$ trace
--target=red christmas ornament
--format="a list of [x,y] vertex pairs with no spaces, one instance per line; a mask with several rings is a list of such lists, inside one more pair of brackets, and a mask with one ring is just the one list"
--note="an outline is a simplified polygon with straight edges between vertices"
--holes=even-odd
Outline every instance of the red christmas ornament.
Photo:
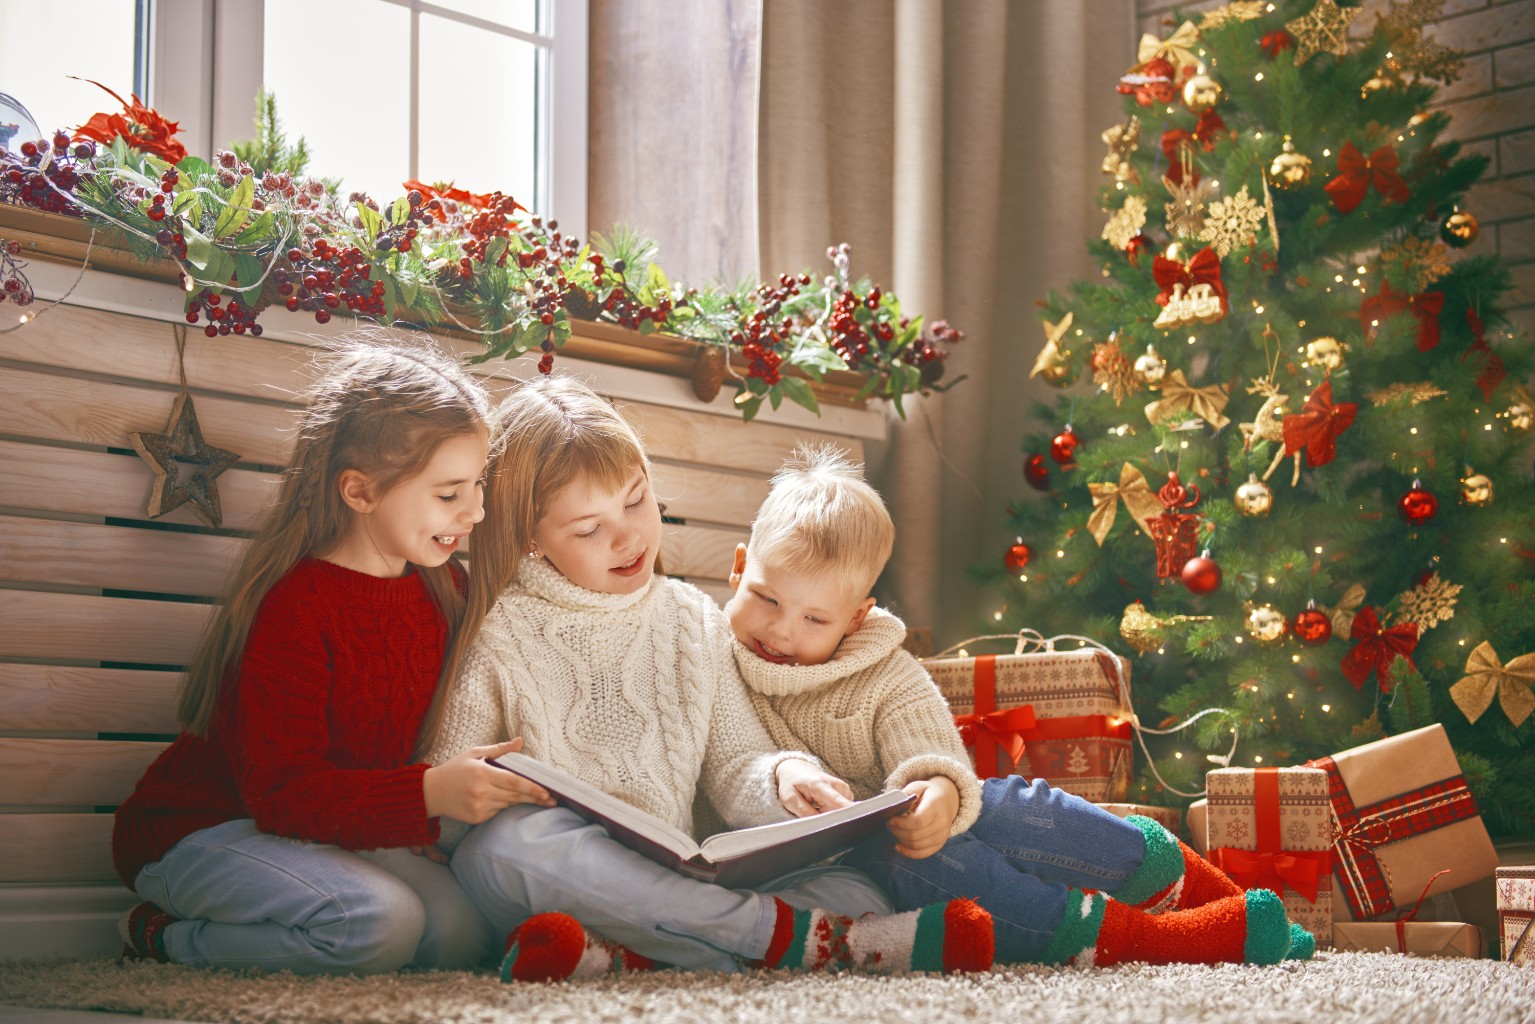
[[1260,40],[1260,46],[1268,53],[1271,58],[1286,50],[1293,49],[1296,43],[1295,39],[1289,32],[1282,30],[1276,30],[1265,34]]
[[1201,595],[1211,593],[1220,587],[1222,580],[1222,571],[1218,563],[1210,557],[1210,553],[1207,548],[1200,556],[1189,560],[1184,565],[1181,572],[1182,583],[1192,592]]
[[1024,569],[1030,562],[1032,555],[1031,547],[1021,541],[1010,546],[1004,558],[1004,563],[1009,571],[1018,572]]
[[1398,500],[1398,510],[1404,521],[1413,526],[1419,526],[1431,520],[1437,512],[1438,500],[1431,492],[1423,489],[1420,480],[1415,479],[1410,490]]
[[1332,625],[1329,617],[1315,607],[1315,601],[1308,601],[1307,608],[1297,613],[1292,625],[1292,631],[1298,640],[1305,646],[1322,646],[1332,637]]
[[1056,435],[1051,441],[1050,450],[1051,458],[1057,463],[1063,466],[1071,466],[1074,462],[1074,451],[1080,443],[1080,438],[1074,433],[1071,425],[1067,424],[1061,433]]
[[1182,512],[1178,509],[1190,509],[1200,501],[1199,488],[1194,485],[1185,486],[1180,483],[1177,472],[1169,472],[1167,483],[1157,492],[1157,496],[1164,506],[1165,512],[1146,518],[1145,526],[1156,547],[1158,578],[1170,578],[1180,576],[1182,568],[1193,558],[1197,549],[1197,523],[1200,518],[1199,514]]
[[1036,489],[1043,491],[1049,489],[1049,472],[1048,465],[1043,454],[1036,453],[1028,457],[1024,464],[1023,473],[1027,482]]
[[1131,265],[1138,267],[1140,253],[1149,250],[1151,243],[1150,239],[1143,232],[1131,238],[1124,250]]

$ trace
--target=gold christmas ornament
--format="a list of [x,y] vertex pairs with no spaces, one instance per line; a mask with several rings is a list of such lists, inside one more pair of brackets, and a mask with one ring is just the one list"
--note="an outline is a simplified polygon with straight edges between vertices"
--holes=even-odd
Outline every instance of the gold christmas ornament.
[[1063,347],[1062,343],[1073,323],[1074,314],[1068,311],[1061,321],[1054,323],[1043,321],[1043,327],[1048,339],[1037,357],[1030,374],[1031,378],[1040,377],[1053,386],[1064,388],[1075,382],[1077,371],[1071,359],[1071,353]]
[[1150,488],[1141,471],[1127,461],[1122,466],[1118,483],[1091,483],[1087,485],[1092,497],[1094,508],[1088,522],[1088,530],[1101,547],[1117,518],[1118,505],[1122,500],[1138,527],[1145,531],[1147,519],[1162,515],[1165,506]]
[[1175,182],[1165,176],[1162,180],[1171,197],[1164,205],[1166,229],[1175,237],[1167,252],[1169,258],[1179,259],[1183,257],[1173,255],[1173,249],[1178,246],[1180,238],[1196,238],[1204,228],[1208,204],[1215,200],[1220,184],[1213,178],[1205,177],[1192,184],[1192,174],[1185,177],[1182,183]]
[[1523,654],[1503,664],[1490,643],[1484,640],[1468,656],[1464,677],[1450,688],[1451,697],[1472,724],[1488,710],[1495,696],[1514,728],[1518,728],[1535,709],[1535,652]]
[[1130,160],[1138,147],[1141,123],[1138,117],[1132,116],[1123,124],[1112,126],[1101,134],[1102,141],[1110,148],[1102,163],[1103,174],[1112,176],[1116,182],[1127,182],[1133,185],[1140,184],[1140,176]]
[[1138,600],[1125,608],[1120,627],[1120,634],[1138,653],[1145,654],[1159,647],[1163,643],[1162,630],[1192,622],[1208,621],[1213,617],[1187,615],[1157,616],[1149,612]]
[[1408,290],[1412,292],[1423,292],[1434,282],[1448,274],[1451,268],[1448,256],[1449,250],[1444,244],[1409,236],[1397,245],[1383,251],[1380,256],[1383,265],[1400,264],[1408,282]]
[[1287,396],[1279,392],[1269,377],[1255,379],[1246,390],[1250,394],[1263,394],[1266,398],[1252,422],[1239,423],[1239,429],[1244,439],[1244,452],[1250,451],[1255,440],[1263,440],[1278,444],[1283,442],[1282,419],[1288,413]]
[[1335,606],[1319,606],[1323,612],[1329,615],[1335,636],[1346,637],[1350,635],[1357,608],[1362,604],[1367,592],[1361,584],[1355,583],[1348,587]]
[[1286,136],[1281,153],[1274,158],[1269,167],[1269,179],[1276,188],[1287,190],[1304,186],[1309,183],[1312,171],[1312,162],[1310,157],[1297,151],[1290,140],[1290,136]]
[[1344,345],[1332,336],[1322,336],[1307,343],[1305,347],[1305,359],[1308,364],[1322,367],[1329,372],[1339,369],[1344,364]]
[[1313,8],[1304,16],[1285,22],[1285,27],[1296,39],[1294,65],[1300,67],[1319,53],[1327,52],[1341,58],[1349,54],[1347,34],[1350,23],[1362,13],[1359,8],[1341,8],[1331,0],[1318,0]]
[[1183,369],[1174,369],[1164,379],[1161,398],[1148,404],[1145,410],[1149,421],[1155,425],[1166,425],[1195,418],[1203,419],[1219,431],[1231,421],[1222,413],[1229,399],[1229,386],[1222,384],[1194,387],[1188,384]]
[[1447,391],[1430,382],[1401,382],[1367,392],[1366,397],[1375,405],[1385,405],[1407,395],[1410,399],[1410,404],[1414,405],[1447,395]]
[[1440,21],[1444,14],[1445,0],[1396,0],[1388,5],[1385,13],[1377,15],[1379,25],[1390,42],[1391,60],[1387,63],[1400,71],[1407,71],[1423,78],[1436,79],[1448,85],[1458,78],[1463,68],[1463,55],[1422,32],[1423,27]]
[[1523,402],[1516,402],[1509,407],[1503,415],[1506,420],[1505,429],[1510,432],[1520,434],[1529,432],[1535,424],[1535,412],[1530,405]]
[[1393,78],[1386,69],[1377,69],[1374,75],[1361,86],[1360,94],[1362,99],[1367,99],[1373,94],[1391,89],[1400,84],[1400,80]]
[[1273,510],[1274,494],[1267,484],[1257,479],[1256,474],[1250,474],[1248,481],[1238,487],[1233,498],[1235,507],[1242,516],[1250,518],[1264,518]]
[[1201,32],[1225,26],[1232,23],[1251,20],[1261,17],[1267,4],[1264,0],[1234,0],[1223,7],[1204,13],[1198,26]]
[[1283,641],[1288,631],[1288,622],[1284,614],[1270,604],[1266,603],[1255,605],[1249,603],[1247,607],[1246,624],[1248,635],[1262,646],[1273,646]]
[[1133,370],[1135,377],[1144,384],[1151,388],[1158,387],[1166,375],[1166,364],[1156,352],[1154,346],[1148,345],[1146,352],[1134,361]]
[[1448,216],[1441,225],[1440,236],[1445,243],[1454,248],[1464,248],[1472,244],[1479,235],[1479,223],[1475,215],[1467,211],[1457,209]]
[[1185,104],[1193,113],[1200,114],[1216,106],[1223,97],[1223,89],[1219,82],[1207,74],[1201,73],[1190,78],[1183,86],[1182,97]]
[[1468,475],[1460,480],[1461,490],[1461,500],[1464,504],[1474,507],[1484,507],[1492,503],[1494,494],[1493,483],[1490,478],[1483,474],[1471,472],[1468,466]]
[[1266,218],[1264,208],[1250,196],[1244,184],[1240,192],[1210,204],[1206,214],[1206,222],[1198,236],[1200,240],[1208,242],[1223,259],[1235,249],[1256,244],[1258,230]]
[[1109,242],[1115,249],[1124,250],[1141,231],[1146,222],[1147,204],[1145,197],[1137,195],[1127,196],[1122,208],[1113,214],[1101,232],[1101,237]]
[[1420,636],[1429,629],[1454,617],[1454,609],[1464,585],[1450,583],[1434,571],[1423,583],[1398,595],[1395,619],[1400,622],[1413,622],[1417,624]]
[[1094,383],[1114,398],[1116,406],[1121,405],[1124,399],[1140,389],[1140,383],[1134,372],[1131,364],[1118,344],[1117,338],[1111,335],[1110,339],[1095,346],[1091,360]]

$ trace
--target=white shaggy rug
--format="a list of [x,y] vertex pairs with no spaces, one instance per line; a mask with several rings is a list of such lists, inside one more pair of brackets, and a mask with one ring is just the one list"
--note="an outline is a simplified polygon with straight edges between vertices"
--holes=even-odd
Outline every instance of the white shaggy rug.
[[627,1024],[640,1021],[692,1024],[831,1024],[972,1022],[976,1024],[1147,1024],[1158,1021],[1187,1021],[1202,1024],[1535,1024],[1535,969],[1486,960],[1435,959],[1353,952],[1319,955],[1314,961],[1269,967],[1127,966],[1106,969],[1000,968],[983,975],[947,977],[916,974],[892,977],[754,972],[736,976],[668,973],[623,976],[585,983],[503,985],[493,976],[460,972],[417,973],[365,978],[305,978],[101,960],[0,963],[0,1005],[117,1011],[178,1020],[273,1024]]

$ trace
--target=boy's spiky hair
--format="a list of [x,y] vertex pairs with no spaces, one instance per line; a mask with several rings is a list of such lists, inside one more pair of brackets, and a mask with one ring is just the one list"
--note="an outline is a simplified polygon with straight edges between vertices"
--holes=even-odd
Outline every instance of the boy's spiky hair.
[[772,479],[770,492],[753,521],[749,545],[750,557],[788,570],[836,574],[867,595],[892,553],[895,529],[882,497],[863,479],[862,467],[848,460],[846,451],[830,443],[798,446]]

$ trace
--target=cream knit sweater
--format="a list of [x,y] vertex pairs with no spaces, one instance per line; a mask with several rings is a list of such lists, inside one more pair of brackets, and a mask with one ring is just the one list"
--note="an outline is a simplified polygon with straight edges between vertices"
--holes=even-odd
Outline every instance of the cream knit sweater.
[[979,816],[981,789],[944,698],[922,666],[902,646],[906,627],[896,616],[876,606],[858,631],[843,639],[831,661],[812,666],[780,665],[764,660],[738,641],[733,644],[736,663],[775,744],[812,751],[821,757],[827,770],[849,782],[857,799],[866,799],[883,790],[902,788],[911,781],[944,775],[953,781],[960,794],[960,807],[949,834],[965,832]]
[[[778,762],[792,755],[820,764],[810,755],[775,750],[729,657],[732,634],[722,611],[705,593],[681,581],[655,576],[636,594],[612,595],[589,591],[569,581],[546,560],[529,558],[521,566],[519,580],[506,590],[486,618],[447,700],[441,730],[425,760],[438,764],[467,748],[524,737],[523,752],[557,767],[691,834],[694,792],[701,784],[712,804],[733,828],[789,818],[779,801],[774,770]],[[461,822],[443,821],[443,845],[451,849],[468,829]]]

